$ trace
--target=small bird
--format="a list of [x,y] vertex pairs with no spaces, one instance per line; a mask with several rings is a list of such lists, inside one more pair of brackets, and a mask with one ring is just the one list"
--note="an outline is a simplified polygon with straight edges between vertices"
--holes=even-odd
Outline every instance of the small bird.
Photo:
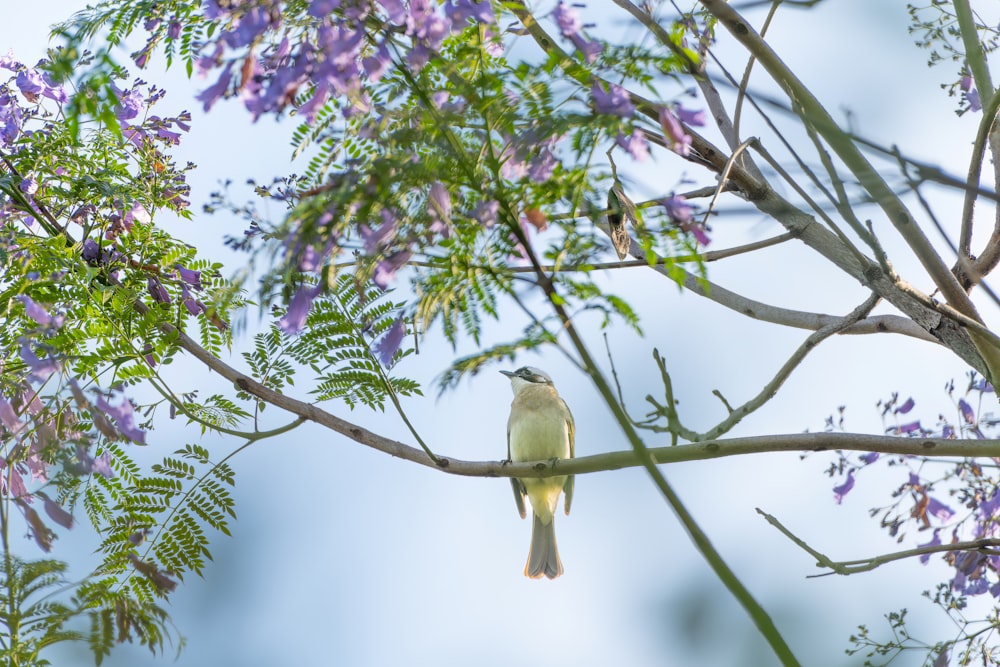
[[[526,366],[513,371],[499,371],[511,380],[514,395],[507,430],[509,460],[516,462],[573,458],[575,453],[575,426],[571,412],[554,387],[551,377],[537,368]],[[526,494],[533,509],[532,538],[524,574],[531,578],[547,577],[553,579],[564,572],[557,548],[553,522],[560,494],[565,492],[564,513],[569,514],[574,488],[574,475],[542,478],[511,479],[516,505],[521,517],[526,518],[524,499]]]

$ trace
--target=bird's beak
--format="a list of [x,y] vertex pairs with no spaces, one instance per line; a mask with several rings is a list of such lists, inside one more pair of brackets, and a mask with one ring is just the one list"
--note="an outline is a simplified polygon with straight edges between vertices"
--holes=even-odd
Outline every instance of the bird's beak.
[[500,370],[499,372],[504,375],[508,377],[513,377],[517,374],[514,372],[504,370]]

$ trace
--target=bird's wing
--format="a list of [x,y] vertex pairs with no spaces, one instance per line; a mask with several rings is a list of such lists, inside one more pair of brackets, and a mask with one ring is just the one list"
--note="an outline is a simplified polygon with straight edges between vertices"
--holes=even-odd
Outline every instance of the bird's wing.
[[[570,450],[570,458],[575,458],[575,423],[571,413],[566,403],[560,398],[567,425]],[[565,496],[564,503],[564,512],[568,515],[570,511],[575,485],[575,476],[569,474],[563,488]]]
[[[526,509],[524,500],[526,493],[523,483],[519,479],[511,477],[510,479],[517,509],[522,519],[526,518]],[[510,440],[510,426],[508,421],[507,437],[508,453],[507,461],[511,461]]]
[[511,477],[510,480],[514,495],[516,506],[520,516],[522,519],[526,518],[526,509],[524,501],[526,491],[522,483],[519,479]]

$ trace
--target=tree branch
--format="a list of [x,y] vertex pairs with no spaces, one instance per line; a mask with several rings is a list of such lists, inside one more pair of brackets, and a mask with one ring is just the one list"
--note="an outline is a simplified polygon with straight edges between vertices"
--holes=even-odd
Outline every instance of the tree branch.
[[802,108],[802,121],[812,124],[883,210],[888,218],[913,251],[947,301],[960,312],[975,319],[980,319],[975,307],[955,277],[934,249],[903,202],[897,196],[851,140],[847,133],[843,132],[822,105],[742,16],[723,0],[700,0],[701,4],[724,24],[733,36],[753,55],[784,90],[795,105]]
[[716,438],[732,429],[744,418],[771,400],[785,381],[811,351],[824,340],[865,317],[877,303],[880,297],[873,293],[861,304],[838,322],[819,329],[806,338],[796,349],[774,376],[761,390],[757,395],[735,409],[730,409],[729,414],[714,427],[705,432],[698,440]]
[[809,546],[806,542],[796,536],[773,516],[756,507],[757,512],[763,516],[766,520],[801,548],[817,559],[817,567],[830,569],[829,574],[849,575],[873,570],[893,561],[936,553],[964,551],[979,551],[991,555],[1000,555],[1000,552],[992,549],[1000,547],[1000,538],[990,538],[947,544],[923,546],[868,558],[845,561],[834,561],[825,555]]
[[[338,417],[318,407],[272,390],[240,372],[209,353],[188,336],[165,323],[163,327],[176,333],[178,345],[210,368],[235,384],[237,388],[300,417],[317,423],[354,441],[392,456],[457,475],[479,477],[546,477],[565,474],[583,474],[640,466],[641,462],[634,451],[619,451],[565,460],[515,463],[496,461],[475,462],[440,456],[437,464],[420,449],[375,433]],[[842,433],[801,433],[797,434],[757,436],[704,441],[696,444],[649,448],[648,452],[656,464],[674,463],[767,452],[791,452],[844,450],[932,457],[1000,457],[1000,440],[958,440],[938,438],[903,438],[894,436]],[[498,451],[504,450],[498,436]]]

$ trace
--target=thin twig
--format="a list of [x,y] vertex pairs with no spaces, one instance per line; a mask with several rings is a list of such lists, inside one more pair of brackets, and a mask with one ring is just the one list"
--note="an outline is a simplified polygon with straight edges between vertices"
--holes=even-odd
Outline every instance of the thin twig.
[[1000,555],[1000,538],[991,538],[937,545],[928,545],[891,553],[860,559],[845,561],[835,561],[813,548],[783,525],[778,519],[756,507],[757,513],[763,516],[768,522],[801,548],[817,560],[817,567],[830,569],[827,574],[849,575],[873,570],[888,563],[904,559],[945,552],[976,551],[992,556]]
[[771,380],[767,382],[758,394],[735,409],[726,404],[730,413],[714,427],[692,439],[696,441],[714,439],[729,431],[744,418],[768,402],[809,353],[817,347],[819,343],[855,322],[866,317],[879,301],[880,297],[873,292],[866,300],[836,324],[825,327],[807,337],[786,361]]

